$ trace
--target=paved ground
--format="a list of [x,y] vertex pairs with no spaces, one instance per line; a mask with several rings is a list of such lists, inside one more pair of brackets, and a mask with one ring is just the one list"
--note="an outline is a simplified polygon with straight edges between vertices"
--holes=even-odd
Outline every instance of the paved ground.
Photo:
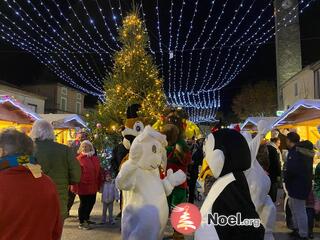
[[[79,202],[77,199],[71,211],[72,217],[66,220],[64,227],[64,230],[62,240],[121,240],[120,229],[120,224],[118,220],[115,225],[97,225],[91,230],[87,231],[78,229],[77,212]],[[285,225],[283,220],[284,216],[279,206],[278,219],[275,234],[275,240],[288,240],[292,239],[288,236],[288,230]],[[100,196],[98,195],[96,204],[94,209],[92,213],[92,220],[99,222],[101,221],[101,207]],[[320,228],[315,228],[315,239],[320,240]],[[119,213],[119,204],[116,203],[114,213],[115,215]],[[168,226],[168,230],[165,234],[170,235],[170,229]],[[193,240],[192,236],[185,239],[188,240]]]

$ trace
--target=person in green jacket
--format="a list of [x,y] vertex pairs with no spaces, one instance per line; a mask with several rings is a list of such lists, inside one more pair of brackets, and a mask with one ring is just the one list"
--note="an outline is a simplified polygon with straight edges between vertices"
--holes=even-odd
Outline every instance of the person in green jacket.
[[74,154],[72,150],[67,146],[54,142],[55,137],[54,132],[52,125],[48,122],[44,120],[37,120],[34,124],[31,131],[31,137],[34,141],[35,145],[35,151],[34,156],[39,164],[40,164],[44,173],[50,177],[57,186],[57,190],[59,194],[60,200],[61,215],[63,219],[66,219],[68,215],[67,207],[68,199],[68,191],[69,185],[75,184],[80,182],[81,173],[81,169],[79,163],[76,159]]

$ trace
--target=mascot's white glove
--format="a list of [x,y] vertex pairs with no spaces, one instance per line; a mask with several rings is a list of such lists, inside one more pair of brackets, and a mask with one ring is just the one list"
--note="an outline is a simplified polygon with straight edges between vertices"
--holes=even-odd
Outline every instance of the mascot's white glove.
[[181,170],[179,170],[176,172],[174,174],[172,169],[168,169],[167,172],[167,178],[170,183],[173,187],[175,187],[179,185],[180,185],[186,181],[186,174]]
[[168,169],[166,178],[162,180],[166,195],[169,196],[174,188],[174,187],[178,186],[186,181],[186,174],[181,170],[179,170],[176,172],[174,174],[172,169]]

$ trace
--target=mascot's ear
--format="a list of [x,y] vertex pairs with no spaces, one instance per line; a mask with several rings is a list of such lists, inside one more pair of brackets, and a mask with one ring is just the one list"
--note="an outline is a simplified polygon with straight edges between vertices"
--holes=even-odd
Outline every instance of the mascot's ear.
[[212,172],[214,177],[217,178],[221,175],[224,165],[225,161],[225,157],[223,151],[217,149],[211,152],[212,153],[207,154],[206,159],[209,166]]
[[213,135],[214,134],[209,134],[206,139],[204,144],[203,149],[205,155],[208,154],[214,150],[215,146],[215,139]]
[[241,133],[246,140],[248,144],[249,145],[253,139],[252,140],[252,136],[248,131],[245,131],[241,132]]
[[266,135],[267,133],[270,129],[270,124],[265,120],[260,120],[257,125],[258,133],[262,135]]

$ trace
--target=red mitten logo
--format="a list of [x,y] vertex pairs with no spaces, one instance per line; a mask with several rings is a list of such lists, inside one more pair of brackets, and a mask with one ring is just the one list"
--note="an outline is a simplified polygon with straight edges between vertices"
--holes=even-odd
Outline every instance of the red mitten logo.
[[176,231],[186,235],[191,234],[196,231],[199,227],[201,223],[201,214],[197,206],[194,205],[189,203],[184,203],[177,205],[173,210],[171,216],[171,223],[173,227]]

